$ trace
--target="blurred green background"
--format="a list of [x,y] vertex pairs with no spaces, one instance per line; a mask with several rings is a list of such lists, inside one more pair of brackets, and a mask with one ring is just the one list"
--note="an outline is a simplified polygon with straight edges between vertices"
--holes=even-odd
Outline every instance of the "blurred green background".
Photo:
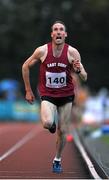
[[[87,84],[91,90],[97,91],[101,88],[104,87],[108,88],[109,82],[109,65],[108,61],[109,55],[109,19],[108,21],[109,13],[109,0],[24,0],[0,0],[0,80],[6,78],[10,78],[18,80],[21,84],[23,92],[23,85],[21,73],[21,67],[26,58],[30,56],[34,52],[35,48],[46,43],[50,40],[50,28],[52,23],[56,20],[60,20],[64,21],[67,27],[68,37],[66,42],[78,49],[81,55],[83,65],[84,65],[88,73],[88,79]],[[31,78],[32,84],[35,89],[38,78],[38,66],[33,68],[33,72]]]

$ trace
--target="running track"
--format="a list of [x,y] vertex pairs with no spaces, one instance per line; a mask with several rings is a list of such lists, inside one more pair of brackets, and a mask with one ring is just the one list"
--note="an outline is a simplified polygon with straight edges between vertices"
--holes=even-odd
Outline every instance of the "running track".
[[90,179],[90,177],[85,167],[80,155],[73,142],[68,142],[65,147],[62,158],[63,173],[59,174],[52,173],[52,163],[55,153],[55,144],[56,136],[43,129],[40,123],[0,123],[0,179],[48,179]]

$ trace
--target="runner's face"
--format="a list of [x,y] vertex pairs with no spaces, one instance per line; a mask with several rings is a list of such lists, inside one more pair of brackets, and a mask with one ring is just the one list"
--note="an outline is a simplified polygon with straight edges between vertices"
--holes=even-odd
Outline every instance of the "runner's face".
[[60,45],[58,44],[63,44],[65,41],[66,36],[67,38],[67,34],[65,30],[65,26],[64,25],[60,23],[57,23],[53,25],[51,34],[52,40],[55,44]]

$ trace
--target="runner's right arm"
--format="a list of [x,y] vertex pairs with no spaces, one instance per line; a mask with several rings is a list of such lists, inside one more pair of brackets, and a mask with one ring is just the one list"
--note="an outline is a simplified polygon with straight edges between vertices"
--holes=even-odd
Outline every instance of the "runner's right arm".
[[41,56],[42,58],[44,54],[44,49],[42,45],[41,47],[37,48],[31,56],[26,60],[22,66],[22,74],[24,82],[26,94],[26,97],[25,97],[27,101],[31,104],[34,102],[35,98],[34,94],[33,94],[30,82],[29,73],[30,75],[30,67],[31,67],[40,60],[41,60]]

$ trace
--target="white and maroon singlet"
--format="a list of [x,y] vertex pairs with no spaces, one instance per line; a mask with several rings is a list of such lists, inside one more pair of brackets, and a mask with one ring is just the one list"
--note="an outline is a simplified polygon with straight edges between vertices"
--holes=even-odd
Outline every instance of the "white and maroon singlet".
[[67,54],[68,48],[68,44],[65,44],[62,52],[60,56],[61,57],[54,57],[53,54],[52,47],[52,43],[48,43],[47,45],[48,51],[47,55],[43,63],[42,62],[40,66],[39,83],[38,88],[40,96],[60,97],[65,97],[69,96],[74,95],[74,85],[72,81],[71,72],[71,66],[68,60]]

